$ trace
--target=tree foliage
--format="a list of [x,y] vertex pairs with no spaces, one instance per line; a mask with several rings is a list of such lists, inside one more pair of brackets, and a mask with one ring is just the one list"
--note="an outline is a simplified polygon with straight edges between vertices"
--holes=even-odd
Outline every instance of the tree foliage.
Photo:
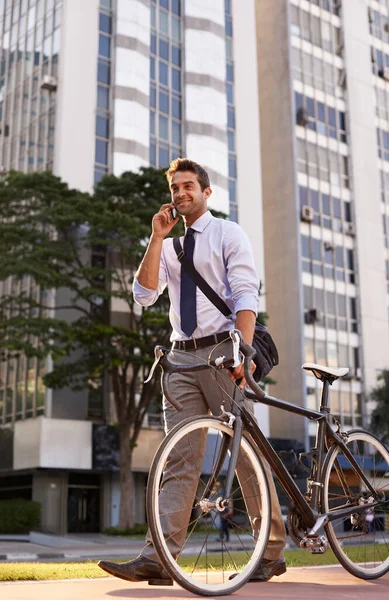
[[389,441],[389,370],[384,370],[378,375],[377,379],[378,385],[371,391],[371,398],[375,403],[375,407],[372,412],[371,417],[370,429],[381,439],[387,442]]
[[50,173],[9,173],[0,186],[0,282],[4,282],[0,303],[0,358],[7,359],[22,355],[41,358],[51,354],[54,369],[45,375],[44,383],[51,388],[69,387],[75,390],[89,389],[91,394],[102,388],[105,374],[109,376],[115,404],[120,440],[121,503],[120,527],[131,527],[131,458],[146,411],[159,389],[157,377],[145,387],[139,384],[146,378],[153,359],[153,349],[156,343],[167,344],[170,330],[167,299],[164,295],[153,307],[142,309],[134,303],[131,286],[133,276],[143,257],[150,233],[152,217],[170,197],[163,172],[144,167],[139,173],[124,173],[121,177],[107,176],[97,187],[93,195],[70,189],[65,183]]

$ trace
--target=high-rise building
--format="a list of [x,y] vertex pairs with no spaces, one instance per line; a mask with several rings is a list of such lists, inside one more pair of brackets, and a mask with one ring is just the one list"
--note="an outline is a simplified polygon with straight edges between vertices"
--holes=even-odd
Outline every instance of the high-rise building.
[[[50,169],[72,187],[88,191],[109,171],[116,175],[148,165],[165,168],[173,157],[185,155],[201,163],[209,171],[213,191],[211,207],[225,212],[241,223],[253,242],[258,271],[263,274],[261,183],[255,29],[255,0],[244,0],[245,10],[241,11],[241,0],[41,0],[0,0],[0,173],[13,169],[29,172]],[[0,364],[0,498],[22,496],[42,502],[42,528],[57,532],[97,529],[118,523],[118,474],[94,469],[93,424],[103,422],[107,415],[99,414],[92,397],[83,392],[51,391],[43,387],[42,378],[50,362],[20,359]],[[134,462],[135,478],[136,522],[144,520],[144,487],[151,456],[163,434],[161,428],[151,428],[151,418],[142,432]],[[34,294],[33,280],[21,282]],[[16,285],[10,280],[0,285],[5,286]],[[50,299],[54,308],[58,297]]]
[[[277,384],[272,389],[273,394],[318,409],[320,384],[312,374],[303,373],[299,366],[306,361],[333,366],[350,366],[350,374],[334,383],[331,392],[332,411],[343,426],[369,425],[369,393],[376,384],[378,372],[389,366],[388,286],[389,94],[389,13],[387,0],[256,0],[264,225],[266,299],[272,332],[279,345],[281,364],[274,374]],[[308,438],[314,434],[313,422],[306,427],[298,417],[289,419],[287,425],[274,414],[270,420],[271,433],[276,437]]]

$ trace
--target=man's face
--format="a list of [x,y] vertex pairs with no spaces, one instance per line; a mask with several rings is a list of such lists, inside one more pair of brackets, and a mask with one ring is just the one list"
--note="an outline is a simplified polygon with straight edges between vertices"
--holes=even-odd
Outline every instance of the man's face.
[[207,200],[211,194],[211,190],[209,187],[202,190],[196,174],[190,171],[178,171],[173,176],[170,187],[172,200],[178,213],[183,217],[192,223],[207,210]]

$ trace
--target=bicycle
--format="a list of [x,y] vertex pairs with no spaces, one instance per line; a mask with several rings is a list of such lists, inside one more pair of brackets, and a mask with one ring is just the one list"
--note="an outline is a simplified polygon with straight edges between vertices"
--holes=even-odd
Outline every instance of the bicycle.
[[[271,515],[267,478],[263,464],[265,458],[292,503],[288,516],[288,532],[297,545],[313,553],[324,553],[330,546],[343,568],[361,579],[375,579],[389,572],[389,452],[378,439],[360,428],[343,433],[339,422],[331,415],[329,407],[329,385],[348,372],[348,368],[336,369],[309,363],[304,363],[303,368],[313,373],[323,384],[320,410],[312,410],[267,395],[253,379],[250,363],[255,351],[241,339],[240,332],[234,330],[230,333],[234,351],[234,364],[240,364],[239,352],[243,355],[246,383],[244,394],[236,391],[229,410],[222,406],[220,415],[187,419],[171,430],[157,451],[150,472],[147,490],[147,508],[148,522],[154,546],[166,571],[183,588],[200,595],[215,596],[234,592],[246,583],[261,561],[268,543]],[[246,398],[316,421],[317,425],[316,443],[312,450],[298,457],[308,472],[306,493],[302,493],[291,475],[261,430],[245,402]],[[155,362],[150,377],[158,363],[162,369],[162,387],[166,398],[178,411],[182,406],[171,396],[168,382],[170,374],[222,367],[223,356],[212,364],[174,364],[171,352],[157,345]],[[217,538],[216,517],[230,506],[235,514],[230,523],[234,542],[229,544]],[[194,474],[195,482],[189,490],[168,466],[177,462]],[[175,517],[185,521],[185,526],[168,535],[164,533],[167,521],[173,522]],[[200,438],[204,441],[204,456],[191,451]],[[167,498],[177,506],[177,494],[181,499],[179,509],[167,510]],[[218,495],[217,483],[224,482],[222,495]],[[243,481],[242,472],[250,474]]]

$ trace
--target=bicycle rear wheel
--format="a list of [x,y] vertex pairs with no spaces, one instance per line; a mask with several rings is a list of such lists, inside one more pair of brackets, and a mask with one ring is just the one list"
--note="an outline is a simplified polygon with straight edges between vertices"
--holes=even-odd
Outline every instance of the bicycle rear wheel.
[[362,430],[356,430],[349,433],[346,444],[366,477],[376,492],[374,498],[359,474],[355,471],[347,458],[338,446],[333,446],[329,451],[323,469],[322,507],[324,512],[355,506],[366,505],[366,510],[337,519],[327,524],[326,531],[331,548],[344,568],[357,577],[365,580],[378,578],[389,571],[389,453],[380,441],[372,435]]
[[[241,441],[237,470],[230,496],[233,515],[228,517],[230,537],[229,541],[219,539],[222,532],[220,520],[222,509],[218,499],[223,497],[222,485],[231,455],[226,449],[234,433],[232,429],[218,419],[210,416],[187,420],[175,427],[163,441],[156,454],[151,468],[147,492],[147,508],[148,520],[154,546],[162,563],[172,578],[184,588],[194,593],[209,596],[215,596],[234,592],[244,584],[260,562],[268,542],[271,514],[268,485],[262,464],[249,437],[243,434]],[[225,460],[219,458],[224,449]],[[238,574],[232,579],[228,578],[234,573]]]

